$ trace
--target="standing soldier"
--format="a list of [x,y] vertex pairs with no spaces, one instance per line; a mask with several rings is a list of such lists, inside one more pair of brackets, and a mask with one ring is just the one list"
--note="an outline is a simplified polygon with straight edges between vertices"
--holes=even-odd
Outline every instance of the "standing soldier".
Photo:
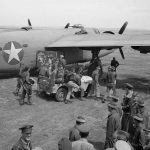
[[100,68],[98,65],[94,71],[93,71],[92,75],[93,81],[92,85],[93,87],[91,92],[93,93],[97,100],[100,98],[100,88],[99,79],[100,73],[99,75]]
[[108,110],[110,113],[108,116],[106,131],[106,135],[105,148],[104,146],[105,150],[107,148],[112,148],[113,146],[113,135],[115,132],[116,131],[120,129],[120,116],[116,109],[117,107],[117,106],[114,102],[110,102],[108,105]]
[[144,120],[143,122],[144,124],[144,126],[147,130],[149,121],[149,116],[148,112],[145,107],[144,100],[143,101],[142,99],[138,101],[137,106],[138,107],[137,110],[139,114],[141,114]]
[[75,126],[70,130],[69,135],[69,139],[71,142],[79,140],[81,138],[79,132],[78,127],[83,124],[87,122],[85,120],[82,116],[78,116],[76,122]]
[[27,103],[28,105],[32,105],[31,99],[32,93],[32,84],[34,84],[33,81],[31,83],[30,76],[30,72],[29,74],[30,68],[26,67],[25,68],[22,75],[23,79],[22,77],[23,83],[23,89],[21,98],[20,103],[20,105],[23,105],[24,104],[24,100],[27,93],[27,99],[28,99]]
[[114,56],[111,62],[111,67],[114,67],[114,71],[116,72],[116,69],[119,65],[119,63],[115,58]]
[[19,76],[17,80],[17,82],[16,91],[14,93],[17,97],[21,88],[22,82],[22,71],[24,66],[21,62],[19,68]]
[[113,69],[110,65],[108,68],[108,71],[106,77],[107,85],[107,89],[109,97],[113,96],[111,95],[116,95],[116,80],[117,76],[116,71],[115,73]]
[[143,120],[143,119],[141,115],[140,114],[136,114],[138,115],[133,116],[134,120],[135,131],[133,137],[131,141],[131,143],[135,150],[143,150],[143,149],[145,145],[145,135],[143,129],[143,122],[142,124]]
[[17,143],[13,146],[11,150],[32,150],[32,146],[30,136],[31,138],[32,129],[33,125],[26,125],[18,129],[21,130],[21,137]]
[[133,86],[131,84],[127,83],[126,84],[126,92],[123,99],[122,106],[123,114],[121,124],[122,125],[121,129],[127,132],[129,132],[129,127],[132,119],[131,112],[131,108],[132,110],[131,106],[132,102],[133,90]]

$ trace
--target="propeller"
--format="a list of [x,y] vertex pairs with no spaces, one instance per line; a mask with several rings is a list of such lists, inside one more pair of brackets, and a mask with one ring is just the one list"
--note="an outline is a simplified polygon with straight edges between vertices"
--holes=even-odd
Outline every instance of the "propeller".
[[127,20],[120,29],[118,33],[120,34],[124,34],[123,33],[125,30],[128,24]]
[[29,26],[20,28],[23,29],[27,31],[31,29],[32,29],[32,25],[30,19],[28,19],[28,25]]
[[120,53],[123,59],[125,59],[124,54],[122,48],[119,48]]
[[63,28],[68,29],[66,28],[70,27],[70,23],[67,23],[65,27]]
[[[120,29],[118,33],[119,34],[123,34],[123,33],[125,30],[128,24],[127,20]],[[124,54],[122,48],[119,48],[120,53],[123,59],[125,59]]]
[[28,19],[28,25],[32,27],[32,25],[30,19]]

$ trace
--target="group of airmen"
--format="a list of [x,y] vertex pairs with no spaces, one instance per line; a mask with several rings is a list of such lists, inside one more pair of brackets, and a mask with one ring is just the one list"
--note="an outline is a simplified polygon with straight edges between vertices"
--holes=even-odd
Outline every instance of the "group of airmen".
[[[134,92],[134,88],[131,84],[127,83],[125,84],[126,90],[121,101],[116,95],[116,91],[117,69],[116,69],[119,65],[118,61],[113,58],[106,74],[105,80],[107,84],[107,95],[102,98],[102,102],[108,101],[108,105],[107,103],[109,113],[107,118],[106,131],[106,138],[104,146],[104,149],[111,150],[146,150],[150,149],[150,139],[149,116],[147,110],[146,110],[144,101],[138,94]],[[94,96],[98,101],[101,97],[100,96],[101,89],[100,91],[100,80],[103,74],[103,70],[100,62],[96,63],[98,64],[92,72],[88,75],[92,77],[93,81],[89,86],[85,92],[81,86],[81,78],[83,73],[83,69],[79,67],[76,71],[73,68],[72,71],[65,71],[66,62],[62,54],[54,67],[50,66],[45,67],[45,65],[42,66],[39,71],[38,81],[39,83],[40,78],[46,75],[50,76],[54,73],[56,77],[56,72],[59,72],[57,79],[62,80],[68,85],[68,93],[66,98],[65,103],[71,103],[70,96],[74,97],[71,89],[76,88],[81,91],[80,100],[84,100],[83,96]],[[58,143],[58,150],[94,150],[94,146],[88,142],[87,138],[90,132],[91,128],[88,124],[86,120],[83,116],[78,116],[76,122],[75,126],[69,131],[69,138],[62,138]],[[27,104],[31,105],[32,103],[31,99],[32,89],[33,80],[30,80],[29,68],[25,67],[24,70],[20,70],[20,77],[18,78],[18,82],[15,95],[17,95],[21,86],[23,87],[22,96],[21,95],[20,105],[24,105],[24,100],[26,93],[28,99]],[[33,125],[27,125],[20,128],[22,134],[21,138],[18,143],[13,146],[12,150],[32,150],[30,139]],[[50,71],[48,72],[47,68],[50,68]]]

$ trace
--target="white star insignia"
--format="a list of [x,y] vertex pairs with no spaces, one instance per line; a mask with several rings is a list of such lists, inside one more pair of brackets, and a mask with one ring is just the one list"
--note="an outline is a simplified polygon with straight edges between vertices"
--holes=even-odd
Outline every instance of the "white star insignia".
[[16,49],[12,41],[11,44],[11,49],[9,50],[4,50],[5,53],[9,54],[8,64],[12,59],[15,59],[19,61],[20,61],[18,54],[22,49],[23,48]]

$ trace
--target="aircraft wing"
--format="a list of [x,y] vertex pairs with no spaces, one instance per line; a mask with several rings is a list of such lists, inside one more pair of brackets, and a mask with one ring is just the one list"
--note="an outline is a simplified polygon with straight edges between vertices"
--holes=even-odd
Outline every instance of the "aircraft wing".
[[78,35],[68,36],[62,37],[62,38],[58,40],[53,43],[52,43],[45,47],[48,48],[53,48],[73,47],[84,48],[88,50],[89,47],[89,49],[92,48],[120,48],[124,46],[150,46],[150,34],[138,35],[102,35],[104,34],[96,35],[92,35],[84,34],[82,35]]

